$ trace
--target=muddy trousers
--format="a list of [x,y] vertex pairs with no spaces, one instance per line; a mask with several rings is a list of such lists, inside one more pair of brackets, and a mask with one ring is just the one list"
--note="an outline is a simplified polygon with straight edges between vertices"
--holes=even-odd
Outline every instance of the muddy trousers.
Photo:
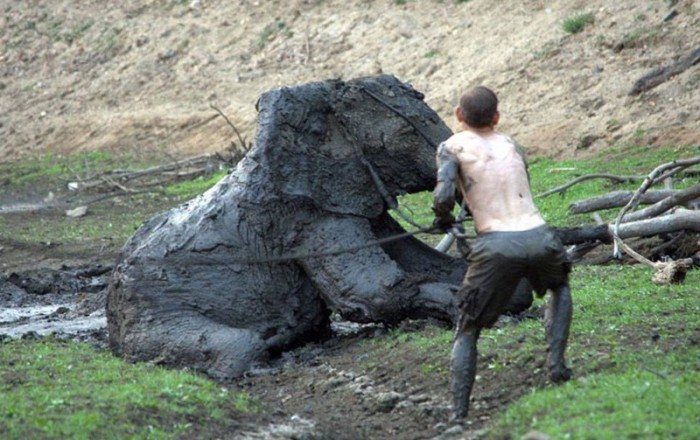
[[[564,285],[552,292],[549,301],[545,315],[546,337],[548,345],[547,366],[549,373],[549,378],[552,382],[557,383],[569,380],[571,376],[571,371],[566,365],[564,356],[568,339],[573,307],[569,287]],[[482,328],[474,326],[467,326],[463,328],[457,327],[451,358],[452,386],[454,419],[467,418],[470,397],[476,373],[477,349],[477,342]]]

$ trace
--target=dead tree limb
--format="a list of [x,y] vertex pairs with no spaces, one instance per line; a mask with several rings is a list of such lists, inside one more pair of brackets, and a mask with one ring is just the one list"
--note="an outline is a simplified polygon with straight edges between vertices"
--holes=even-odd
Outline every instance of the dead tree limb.
[[694,263],[692,258],[686,258],[673,261],[656,262],[652,262],[631,248],[623,240],[616,240],[624,251],[638,262],[646,265],[656,270],[652,278],[652,283],[663,285],[681,283],[685,278],[687,271]]
[[672,63],[665,66],[655,68],[648,72],[635,82],[628,95],[636,95],[653,88],[666,81],[672,77],[681,73],[700,61],[700,46],[685,56]]
[[129,171],[116,169],[97,175],[90,179],[79,180],[80,188],[87,189],[97,187],[105,183],[105,178],[109,179],[114,182],[118,182],[122,184],[134,180],[155,175],[159,175],[186,169],[201,167],[205,166],[213,160],[220,161],[222,157],[218,152],[213,154],[206,154],[186,159],[179,160],[166,164],[135,171]]
[[[686,230],[691,231],[700,232],[700,211],[695,211],[684,209],[679,209],[671,214],[643,220],[622,223],[618,227],[618,236],[622,239],[632,237],[638,237],[651,236],[671,232]],[[611,230],[615,229],[613,224]]]
[[95,197],[83,201],[71,202],[72,198],[68,199],[61,199],[50,202],[40,203],[31,203],[17,204],[10,206],[0,206],[0,215],[5,214],[11,214],[39,212],[56,209],[61,210],[68,210],[73,209],[79,206],[91,205],[102,201],[118,197],[130,197],[142,194],[157,192],[161,194],[162,190],[153,189],[151,190],[131,190],[127,192],[116,192]]
[[[692,259],[686,259],[675,261],[652,263],[637,253],[623,242],[621,235],[621,223],[627,213],[636,207],[641,196],[651,185],[670,176],[675,172],[681,169],[686,168],[700,162],[700,157],[674,161],[660,165],[651,172],[631,199],[620,212],[612,228],[612,233],[615,245],[614,255],[619,255],[619,247],[638,261],[651,266],[657,271],[652,278],[653,283],[661,284],[678,283],[684,281],[686,270],[693,265]],[[700,230],[700,222],[699,217],[685,222],[681,219],[683,225],[680,229]],[[672,218],[676,220],[682,217],[678,215],[666,216],[661,220]],[[675,214],[681,213],[700,214],[694,211],[680,210]],[[653,219],[627,223],[641,223],[659,220],[659,217]],[[673,223],[673,221],[665,221],[666,225]]]
[[676,193],[658,202],[647,208],[627,214],[624,218],[625,221],[635,221],[659,215],[675,207],[700,197],[700,183]]
[[247,145],[245,140],[235,126],[225,114],[217,107],[213,104],[210,104],[210,107],[219,113],[233,130],[237,136],[239,141],[241,144],[241,148],[245,151],[249,151],[249,146]]
[[616,227],[620,224],[626,213],[635,208],[638,204],[641,197],[651,185],[668,177],[681,169],[700,163],[700,157],[696,156],[697,157],[681,160],[676,160],[661,165],[654,169],[646,178],[630,200],[620,212],[615,223]]
[[606,179],[622,183],[623,182],[628,182],[636,180],[642,180],[644,176],[620,176],[604,173],[592,174],[581,176],[564,185],[555,188],[539,194],[535,197],[541,198],[558,193],[563,192],[577,184],[587,180],[600,179]]
[[[634,194],[632,191],[614,191],[605,195],[574,202],[569,205],[569,211],[573,214],[578,214],[602,210],[622,207],[628,203]],[[656,190],[654,191],[649,191],[642,196],[640,200],[640,204],[653,204],[672,196],[680,191],[672,190]]]
[[[618,236],[622,239],[637,237],[648,237],[671,232],[688,231],[700,232],[700,211],[680,209],[673,213],[663,216],[620,224],[618,228]],[[597,226],[566,228],[555,228],[556,233],[564,245],[573,245],[590,242],[600,242],[606,244],[613,243],[614,237],[613,232],[614,224],[603,224]]]

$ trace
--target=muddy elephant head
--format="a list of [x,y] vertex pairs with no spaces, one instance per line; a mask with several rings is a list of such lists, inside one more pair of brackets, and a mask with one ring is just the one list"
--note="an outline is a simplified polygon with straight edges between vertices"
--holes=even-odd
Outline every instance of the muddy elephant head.
[[450,136],[451,132],[434,111],[424,103],[422,94],[392,76],[384,75],[347,81],[326,81],[297,88],[282,88],[265,93],[258,102],[259,129],[254,148],[245,159],[248,166],[253,163],[265,170],[265,181],[275,183],[275,188],[267,188],[275,194],[309,200],[322,210],[371,218],[382,213],[387,203],[393,204],[397,195],[434,189],[435,183],[435,150],[437,145]]

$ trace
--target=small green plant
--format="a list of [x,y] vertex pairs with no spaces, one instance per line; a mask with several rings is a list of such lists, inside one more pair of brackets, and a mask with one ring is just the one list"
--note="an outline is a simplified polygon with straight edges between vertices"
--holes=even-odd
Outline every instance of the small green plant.
[[98,39],[96,43],[96,47],[99,52],[105,53],[109,53],[113,55],[121,46],[121,41],[120,37],[122,30],[118,28],[112,28],[102,32]]
[[548,59],[553,57],[557,55],[560,51],[560,49],[557,45],[552,42],[546,44],[541,48],[535,50],[533,54],[534,58],[540,60]]
[[255,44],[255,48],[258,50],[262,50],[267,44],[267,43],[275,38],[279,35],[282,35],[288,38],[294,36],[285,21],[277,20],[276,21],[265,26],[259,33],[258,38]]
[[615,49],[618,51],[631,48],[648,46],[653,44],[662,38],[664,32],[663,30],[663,26],[659,25],[653,26],[642,26],[624,35],[621,40],[615,45]]
[[620,123],[617,119],[613,118],[612,118],[608,120],[606,124],[606,127],[608,131],[613,131],[619,128],[620,128]]
[[79,24],[74,27],[68,32],[62,35],[61,38],[67,42],[70,43],[78,39],[82,36],[89,30],[93,23],[92,21],[86,21],[85,23]]
[[585,26],[594,22],[594,15],[591,13],[580,13],[566,19],[565,19],[562,25],[563,30],[567,33],[573,34],[581,32],[585,27]]
[[436,49],[434,49],[427,52],[423,55],[423,57],[428,59],[437,57],[441,55],[440,51]]

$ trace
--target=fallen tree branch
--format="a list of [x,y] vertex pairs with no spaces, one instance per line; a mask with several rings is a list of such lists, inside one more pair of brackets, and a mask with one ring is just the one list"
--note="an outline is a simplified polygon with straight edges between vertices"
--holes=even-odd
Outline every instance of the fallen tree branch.
[[681,169],[700,163],[700,157],[696,157],[682,160],[677,160],[663,164],[654,169],[646,178],[630,200],[621,211],[618,216],[615,223],[616,227],[620,224],[626,213],[637,206],[641,197],[651,185],[668,177]]
[[237,136],[241,144],[241,148],[245,151],[248,151],[250,148],[250,146],[246,144],[245,140],[235,126],[225,114],[217,107],[213,104],[210,104],[210,107],[221,115],[228,124],[233,130]]
[[700,183],[694,186],[678,192],[658,202],[647,208],[626,215],[624,219],[626,221],[635,221],[659,215],[675,207],[700,197]]
[[[659,284],[679,283],[684,280],[687,269],[693,265],[693,259],[652,263],[625,244],[621,236],[621,223],[628,211],[636,207],[643,193],[654,183],[670,176],[676,171],[700,162],[700,156],[689,159],[674,161],[660,165],[649,174],[635,194],[620,212],[611,230],[615,245],[613,256],[620,256],[619,247],[638,261],[651,266],[657,271],[652,278],[653,282]],[[684,221],[678,214],[662,218],[674,220],[681,218],[682,230],[700,230],[700,217],[690,221]],[[626,226],[632,223],[636,224],[658,220],[659,218],[648,220],[643,220],[636,222],[625,223]],[[696,214],[696,211],[680,210],[680,213]],[[667,226],[675,221],[666,221]]]
[[678,244],[688,235],[683,231],[674,235],[673,234],[671,239],[649,250],[648,255],[652,256],[657,255],[663,255],[668,250],[678,246]]
[[[203,174],[210,166],[212,162],[230,164],[235,154],[229,154],[223,155],[220,153],[212,153],[175,161],[169,163],[135,171],[129,171],[116,169],[107,171],[99,174],[88,179],[80,179],[76,181],[78,185],[73,189],[88,190],[98,188],[102,186],[116,187],[128,191],[125,185],[128,182],[151,177],[157,175],[167,175],[170,173],[175,178],[179,178],[184,175],[193,175],[197,176]],[[153,186],[141,183],[139,186]]]
[[537,195],[536,198],[541,198],[558,193],[563,192],[577,184],[587,180],[600,179],[606,179],[615,181],[620,183],[643,179],[643,176],[620,176],[604,173],[594,174],[581,176],[564,185],[555,188]]
[[652,278],[652,283],[663,285],[681,283],[685,278],[687,270],[693,265],[693,259],[689,258],[684,259],[658,262],[652,262],[628,246],[624,241],[615,239],[622,249],[635,260],[652,268],[656,271]]
[[152,167],[137,171],[129,172],[118,170],[108,173],[123,182],[150,175],[157,174],[161,174],[165,172],[178,170],[179,169],[204,165],[214,158],[219,158],[214,154],[206,154],[195,157],[176,161],[171,163]]
[[[634,194],[632,191],[614,191],[606,195],[578,201],[574,202],[569,205],[569,211],[573,214],[579,214],[607,209],[618,208],[624,206],[630,201]],[[680,191],[672,190],[657,190],[655,191],[649,191],[642,196],[640,200],[640,204],[653,204],[665,199]]]
[[[700,211],[680,209],[675,212],[667,215],[638,221],[621,223],[618,227],[618,236],[623,239],[635,237],[648,237],[665,233],[683,231],[683,230],[700,232]],[[608,244],[613,242],[613,234],[614,224],[604,224],[599,226],[568,228],[555,228],[556,233],[564,245],[570,245],[598,241]]]
[[675,62],[665,66],[655,68],[648,72],[635,82],[628,95],[636,95],[653,88],[666,81],[672,77],[681,73],[700,61],[700,47],[693,50],[687,55],[681,58]]

